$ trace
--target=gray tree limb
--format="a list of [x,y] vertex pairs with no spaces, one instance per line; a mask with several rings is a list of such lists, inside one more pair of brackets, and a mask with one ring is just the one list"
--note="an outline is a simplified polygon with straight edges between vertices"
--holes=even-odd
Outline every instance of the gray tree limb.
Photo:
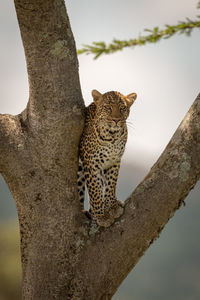
[[[64,1],[60,0],[49,1],[45,0],[16,0],[15,5],[26,56],[30,95],[27,107],[20,115],[2,119],[0,132],[3,132],[1,136],[4,140],[0,148],[9,148],[9,159],[5,159],[4,151],[1,161],[6,160],[1,166],[1,172],[8,185],[15,200],[18,212],[20,227],[23,280],[22,287],[23,299],[38,299],[63,298],[73,275],[71,257],[74,250],[73,243],[71,239],[77,226],[77,220],[81,219],[82,215],[77,197],[77,181],[78,147],[80,135],[82,131],[84,118],[84,106],[80,88],[76,50],[73,37],[65,8]],[[15,125],[9,124],[10,120],[14,120]],[[71,270],[68,274],[65,270]]]
[[47,118],[47,114],[54,119],[55,114],[62,112],[62,117],[66,116],[67,110],[72,109],[75,105],[79,106],[82,99],[79,80],[78,69],[78,63],[75,44],[65,6],[64,1],[60,0],[45,1],[37,0],[14,0],[19,24],[26,57],[30,93],[29,106],[30,110],[34,113],[40,114],[42,118]]

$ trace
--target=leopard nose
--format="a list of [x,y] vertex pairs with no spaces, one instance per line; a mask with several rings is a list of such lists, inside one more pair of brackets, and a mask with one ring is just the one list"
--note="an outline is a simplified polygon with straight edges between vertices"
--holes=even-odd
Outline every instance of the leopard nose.
[[112,120],[115,122],[116,126],[120,120],[119,118],[116,118]]

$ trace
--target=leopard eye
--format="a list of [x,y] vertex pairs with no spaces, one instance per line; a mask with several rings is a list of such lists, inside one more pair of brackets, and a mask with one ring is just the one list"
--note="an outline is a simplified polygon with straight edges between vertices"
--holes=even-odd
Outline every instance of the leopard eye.
[[111,113],[112,111],[111,107],[109,106],[108,106],[105,108],[106,112]]
[[120,112],[123,113],[126,111],[126,107],[125,106],[121,106],[123,107],[120,107]]

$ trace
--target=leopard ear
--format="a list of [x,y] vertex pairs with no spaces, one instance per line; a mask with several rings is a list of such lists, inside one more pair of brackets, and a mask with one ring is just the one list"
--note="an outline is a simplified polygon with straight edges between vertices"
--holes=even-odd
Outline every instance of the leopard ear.
[[135,93],[130,93],[132,94],[128,94],[126,97],[126,100],[127,104],[129,107],[133,104],[137,97],[137,94]]
[[94,102],[99,102],[100,98],[101,100],[102,94],[96,90],[92,90],[92,95]]

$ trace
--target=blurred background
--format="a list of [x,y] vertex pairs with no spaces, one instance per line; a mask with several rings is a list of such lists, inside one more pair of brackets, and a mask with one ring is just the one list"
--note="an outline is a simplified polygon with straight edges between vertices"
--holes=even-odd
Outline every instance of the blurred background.
[[[144,177],[164,149],[175,130],[200,91],[200,30],[194,29],[190,38],[183,35],[178,35],[158,43],[126,50],[94,60],[92,56],[83,55],[79,56],[80,75],[83,96],[87,105],[91,102],[91,90],[96,89],[103,93],[112,90],[116,90],[124,94],[136,92],[138,97],[130,115],[129,138],[126,151],[123,158],[118,188],[118,194],[120,199],[124,200]],[[186,200],[186,205],[180,208],[161,233],[160,238],[154,242],[141,260],[123,283],[113,298],[115,300],[162,300],[195,300],[200,299],[200,237],[199,233],[200,221],[200,184],[197,184]],[[137,37],[146,28],[151,29],[156,26],[162,27],[166,24],[176,24],[188,17],[195,20],[200,11],[196,9],[197,1],[193,0],[142,0],[138,1],[124,0],[103,0],[99,1],[89,0],[68,0],[66,4],[76,42],[78,49],[83,44],[90,44],[94,41],[101,41],[110,42],[113,38],[122,39],[129,39]],[[0,1],[0,113],[18,114],[25,108],[28,97],[28,86],[24,54],[15,12],[12,0]],[[20,300],[20,285],[21,277],[17,215],[13,199],[2,177],[0,177],[0,300]]]

